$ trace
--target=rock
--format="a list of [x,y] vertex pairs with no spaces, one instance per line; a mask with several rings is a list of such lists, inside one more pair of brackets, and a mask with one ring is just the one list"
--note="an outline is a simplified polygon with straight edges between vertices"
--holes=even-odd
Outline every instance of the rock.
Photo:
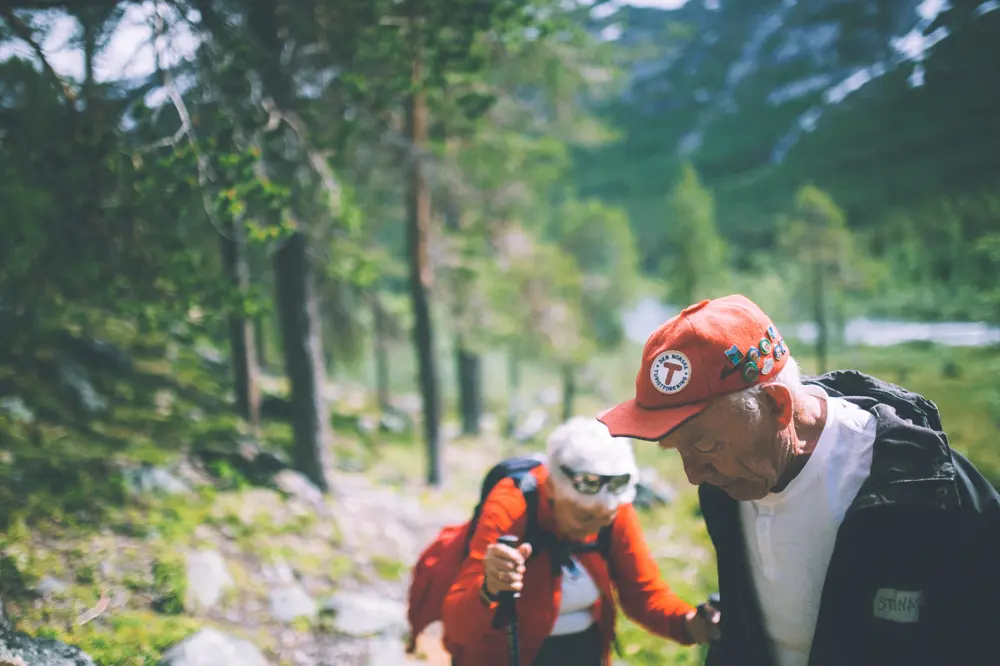
[[290,622],[297,618],[302,617],[313,619],[318,615],[318,608],[314,599],[299,585],[290,585],[270,590],[270,614],[277,620],[283,622]]
[[124,374],[133,370],[133,364],[132,359],[126,351],[105,340],[85,338],[78,338],[66,332],[61,332],[58,336],[59,344],[77,360],[89,367],[99,367],[106,371]]
[[205,610],[213,607],[220,601],[224,591],[235,584],[221,553],[211,550],[198,550],[185,553],[187,584],[187,597],[185,601],[185,607],[189,610]]
[[386,410],[381,416],[379,422],[379,428],[384,432],[400,435],[408,433],[413,427],[412,420],[405,412],[393,411]]
[[500,432],[500,420],[496,414],[490,413],[485,413],[481,415],[479,424],[482,432],[488,434],[494,434]]
[[200,341],[195,345],[194,350],[195,354],[199,356],[206,364],[220,368],[225,367],[225,360],[220,350],[213,345],[203,341]]
[[357,425],[358,433],[365,436],[369,436],[375,433],[379,424],[379,420],[376,416],[369,414],[363,414],[358,418]]
[[260,451],[255,453],[250,463],[251,469],[261,478],[269,478],[282,471],[291,467],[291,463],[283,453],[272,451]]
[[77,648],[53,639],[45,639],[33,638],[23,633],[14,631],[3,610],[2,601],[0,599],[0,664],[15,666],[95,666],[93,660],[85,653]]
[[87,376],[85,370],[75,362],[64,361],[58,363],[57,370],[61,382],[74,393],[79,406],[88,414],[93,415],[103,412],[108,408],[108,399],[99,393]]
[[46,598],[63,594],[69,589],[68,584],[61,580],[46,575],[40,579],[36,586],[36,591]]
[[553,406],[559,404],[561,397],[559,389],[555,387],[548,387],[538,393],[537,398],[539,404],[547,406]]
[[53,639],[35,639],[23,634],[0,634],[0,664],[14,666],[95,666],[93,660],[86,654],[77,648],[69,646]]
[[267,662],[259,649],[250,642],[223,633],[213,629],[203,629],[170,648],[162,656],[159,666],[267,666]]
[[142,465],[141,467],[124,469],[123,474],[126,487],[132,494],[154,494],[177,495],[191,492],[190,488],[167,470],[161,467],[155,467],[151,465]]
[[534,440],[538,436],[548,423],[549,417],[545,410],[538,408],[531,411],[522,423],[518,426],[513,435],[515,440],[519,442],[524,443]]
[[325,503],[322,492],[303,475],[297,472],[286,469],[275,475],[273,480],[278,489],[285,493],[296,497],[318,508],[323,507]]
[[334,627],[338,632],[356,637],[366,637],[375,635],[401,637],[407,629],[406,608],[403,603],[361,593],[339,592],[323,603],[323,612],[335,612]]
[[367,655],[364,661],[364,666],[398,666],[407,663],[408,659],[403,642],[397,638],[381,638],[370,641]]
[[267,394],[262,397],[260,405],[260,418],[263,420],[286,421],[290,422],[292,417],[291,402],[286,398],[279,396]]
[[637,485],[634,506],[639,509],[649,509],[655,506],[669,505],[676,498],[676,489],[660,479],[658,473],[653,468],[645,468],[640,471],[640,480]]
[[9,396],[0,399],[0,410],[8,414],[14,421],[24,423],[33,423],[35,419],[34,413],[19,396]]
[[394,402],[394,408],[399,412],[411,417],[417,416],[421,414],[422,406],[422,401],[420,396],[416,394],[408,394],[395,397]]
[[270,583],[283,584],[289,584],[294,583],[296,579],[293,571],[289,565],[283,561],[279,561],[271,564],[264,563],[261,573],[264,580]]
[[421,548],[413,532],[397,520],[387,519],[382,525],[382,540],[384,547],[385,555],[391,555],[401,560],[408,558],[415,552],[420,552]]

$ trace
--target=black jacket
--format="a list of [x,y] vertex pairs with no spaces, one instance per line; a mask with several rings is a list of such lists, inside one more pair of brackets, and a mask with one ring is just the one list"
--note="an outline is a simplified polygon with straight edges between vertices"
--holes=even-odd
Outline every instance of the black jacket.
[[[854,371],[830,373],[806,382],[823,387],[829,395],[842,397],[877,416],[877,426],[871,473],[846,513],[838,532],[823,590],[809,662],[809,666],[928,665],[1000,664],[1000,496],[967,459],[950,448],[933,402],[893,385]],[[702,485],[699,490],[702,512],[717,554],[722,638],[710,648],[706,666],[770,666],[774,664],[748,567],[737,503],[716,487]]]

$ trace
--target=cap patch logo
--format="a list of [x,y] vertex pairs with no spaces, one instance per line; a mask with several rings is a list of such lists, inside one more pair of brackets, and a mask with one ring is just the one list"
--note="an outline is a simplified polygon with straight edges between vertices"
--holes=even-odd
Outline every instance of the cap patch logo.
[[761,337],[757,344],[753,345],[744,353],[740,350],[739,346],[734,344],[724,352],[730,364],[723,367],[720,376],[720,380],[724,380],[734,373],[739,372],[744,382],[752,383],[762,376],[768,376],[773,372],[776,365],[788,353],[788,349],[783,339],[772,325],[767,328],[765,336]]
[[772,349],[772,344],[770,340],[766,337],[761,339],[758,345],[761,354],[766,356],[771,353]]
[[738,367],[742,363],[743,359],[743,355],[738,346],[734,344],[731,348],[726,351],[725,353],[734,367]]
[[669,395],[679,392],[688,384],[691,374],[691,367],[688,357],[680,352],[671,350],[660,353],[653,361],[650,371],[650,378],[655,388],[662,393]]

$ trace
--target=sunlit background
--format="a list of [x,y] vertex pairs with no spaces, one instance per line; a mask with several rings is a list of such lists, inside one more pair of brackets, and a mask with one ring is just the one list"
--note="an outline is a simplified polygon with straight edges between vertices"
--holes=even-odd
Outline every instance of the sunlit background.
[[[437,529],[470,516],[484,471],[506,456],[538,451],[553,427],[570,415],[590,415],[632,395],[642,344],[651,331],[690,302],[740,291],[756,300],[773,318],[808,373],[857,368],[925,395],[939,406],[951,443],[1000,484],[1000,228],[999,1],[708,0],[581,3],[563,0],[12,0],[0,11],[0,664],[72,654],[74,666],[231,664],[280,666],[448,664],[436,625],[404,656],[405,606],[411,566]],[[636,442],[643,471],[642,521],[666,581],[695,604],[715,590],[714,557],[690,488],[674,455]],[[702,664],[704,653],[653,637],[623,618],[621,665]]]

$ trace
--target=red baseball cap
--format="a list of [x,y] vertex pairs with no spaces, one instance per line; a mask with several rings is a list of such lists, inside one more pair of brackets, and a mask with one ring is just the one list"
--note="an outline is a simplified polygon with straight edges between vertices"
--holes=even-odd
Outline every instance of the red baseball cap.
[[654,331],[645,343],[641,368],[637,376],[635,398],[603,412],[596,418],[606,425],[613,436],[652,441],[659,441],[685,422],[700,414],[713,398],[742,390],[768,380],[782,369],[789,355],[787,347],[770,318],[754,303],[742,295],[731,295],[713,300],[704,300],[688,307]]

